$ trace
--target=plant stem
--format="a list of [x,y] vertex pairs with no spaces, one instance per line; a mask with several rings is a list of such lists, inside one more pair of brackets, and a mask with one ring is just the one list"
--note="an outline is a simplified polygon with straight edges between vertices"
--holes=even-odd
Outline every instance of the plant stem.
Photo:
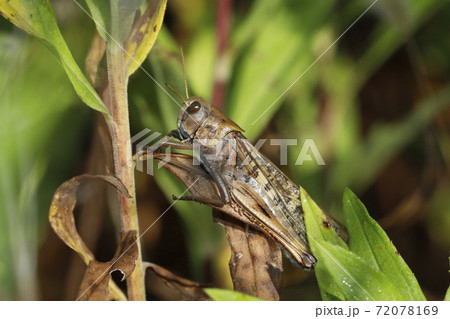
[[216,15],[216,38],[217,40],[216,45],[217,55],[214,79],[213,95],[212,104],[224,111],[228,79],[229,75],[227,56],[228,38],[229,36],[231,16],[232,0],[219,0],[217,4]]
[[[132,198],[128,198],[119,192],[119,199],[121,218],[121,226],[123,232],[135,230],[139,239],[139,234],[138,219],[135,198],[134,168],[132,164],[132,157],[127,96],[127,86],[128,80],[125,73],[124,62],[124,53],[120,46],[111,40],[108,44],[107,50],[109,105],[112,115],[112,120],[110,127],[114,160],[114,165],[115,175],[123,182]],[[131,276],[127,278],[127,288],[129,300],[145,300],[145,291],[140,242],[141,241],[137,240],[139,254],[136,260],[136,266]]]

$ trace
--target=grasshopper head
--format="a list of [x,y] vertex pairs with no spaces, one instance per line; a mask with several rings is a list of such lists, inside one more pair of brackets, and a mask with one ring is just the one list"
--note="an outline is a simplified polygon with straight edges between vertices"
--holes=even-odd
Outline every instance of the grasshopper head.
[[[180,111],[177,122],[178,132],[178,138],[183,141],[186,141],[194,139],[198,130],[202,127],[207,130],[211,129],[211,127],[215,127],[217,132],[221,131],[223,135],[231,131],[236,131],[243,132],[243,130],[235,123],[231,120],[218,109],[210,104],[204,99],[200,97],[189,97],[184,103]],[[217,137],[220,138],[219,132]]]
[[207,101],[200,97],[191,97],[186,100],[179,114],[177,122],[177,126],[182,140],[187,140],[193,137],[198,129],[202,124],[208,117],[211,111],[212,107]]

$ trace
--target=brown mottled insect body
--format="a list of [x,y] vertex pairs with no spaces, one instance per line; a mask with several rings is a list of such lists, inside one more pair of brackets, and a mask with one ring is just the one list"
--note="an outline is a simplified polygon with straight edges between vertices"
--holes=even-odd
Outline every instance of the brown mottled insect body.
[[194,149],[194,155],[214,181],[220,194],[221,200],[213,202],[190,196],[181,199],[194,200],[219,207],[234,200],[240,207],[240,211],[262,231],[267,235],[275,239],[284,249],[293,262],[304,269],[311,269],[316,261],[309,249],[304,223],[298,186],[279,170],[274,164],[258,151],[242,133],[242,129],[219,110],[200,97],[192,97],[185,100],[177,120],[178,129],[173,131],[167,135],[178,138],[181,142],[165,141],[157,147],[168,146],[180,149]]

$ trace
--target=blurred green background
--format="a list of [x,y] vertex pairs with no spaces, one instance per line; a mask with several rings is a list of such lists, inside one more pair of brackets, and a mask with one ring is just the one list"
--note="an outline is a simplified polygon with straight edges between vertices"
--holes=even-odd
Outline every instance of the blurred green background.
[[[301,184],[321,207],[340,218],[342,192],[347,186],[358,194],[374,218],[379,221],[417,277],[426,296],[432,300],[442,300],[448,285],[448,252],[450,245],[450,185],[448,166],[450,162],[450,37],[446,36],[450,14],[450,3],[446,0],[379,0],[341,37],[344,32],[374,2],[370,0],[325,0],[313,2],[304,0],[243,1],[169,0],[163,29],[143,68],[160,84],[169,83],[180,92],[184,93],[179,44],[183,46],[190,94],[202,96],[221,108],[246,131],[245,135],[251,140],[281,138],[298,139],[298,146],[288,146],[288,165],[280,167],[297,183]],[[78,257],[55,236],[46,220],[53,191],[65,180],[87,171],[99,157],[96,113],[81,103],[62,69],[41,43],[0,17],[0,300],[55,300],[74,299],[85,267]],[[188,278],[227,288],[231,287],[227,266],[229,254],[222,227],[213,223],[210,208],[193,203],[177,202],[142,238],[144,258]],[[144,71],[139,70],[130,78],[129,97],[132,136],[145,128],[165,134],[175,128],[179,107]],[[147,229],[172,203],[171,194],[180,195],[185,188],[164,170],[157,170],[154,178],[140,172],[136,173],[138,204],[141,231]],[[79,209],[78,222],[81,233],[100,261],[113,257],[118,236],[117,219],[112,193],[105,200],[105,207],[90,211]],[[82,68],[96,26],[73,1],[53,1],[60,28],[77,62]],[[320,300],[313,274],[295,269],[286,262],[282,298],[290,300]],[[314,140],[326,164],[320,167],[312,162],[294,165],[306,138]],[[175,300],[179,297],[150,275],[147,280],[148,299]],[[267,142],[261,148],[275,163],[279,162],[280,148]],[[95,195],[95,191],[83,192],[81,204]],[[296,83],[280,97],[297,78]]]

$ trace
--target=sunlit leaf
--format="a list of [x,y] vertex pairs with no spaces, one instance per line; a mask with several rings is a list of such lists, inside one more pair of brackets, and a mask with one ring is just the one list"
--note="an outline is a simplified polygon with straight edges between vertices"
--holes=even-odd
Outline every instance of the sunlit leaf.
[[[367,212],[362,213],[363,207],[354,197],[350,198],[347,192],[345,196],[346,205],[353,205],[344,209],[346,216],[350,245],[350,249],[342,242],[340,238],[332,228],[323,227],[324,214],[302,188],[301,193],[309,244],[314,255],[318,259],[315,269],[317,278],[323,299],[328,300],[415,300],[420,297],[420,293],[407,291],[418,289],[417,282],[407,266],[401,262],[395,253],[395,249],[379,226],[368,216]],[[405,281],[413,286],[405,289]],[[380,261],[381,256],[386,260]],[[394,274],[400,278],[393,278]]]
[[[317,260],[315,267],[316,275],[323,300],[388,300],[395,299],[395,291],[390,283],[381,272],[378,272],[367,264],[357,255],[349,251],[344,242],[340,239],[335,230],[329,227],[324,227],[323,223],[325,216],[322,211],[303,189],[301,189],[301,196],[309,244],[312,252]],[[388,291],[385,287],[389,287]]]
[[[316,269],[327,273],[326,279],[330,281],[325,283],[327,288],[331,286],[336,287],[346,301],[358,301],[365,300],[369,301],[382,300],[405,300],[402,295],[384,273],[376,270],[359,256],[340,246],[337,246],[322,240],[318,240],[310,243],[312,250],[318,261],[316,265]],[[322,293],[322,286],[323,282],[318,278],[319,285]],[[335,291],[330,291],[331,294],[339,297],[339,294],[335,294]],[[319,276],[319,272],[315,275]]]
[[386,234],[378,224],[369,215],[366,209],[359,199],[348,189],[344,193],[343,203],[345,216],[350,238],[350,250],[360,256],[366,262],[376,269],[382,272],[395,286],[403,295],[403,300],[426,300],[415,277]]
[[66,72],[74,88],[84,103],[96,110],[109,115],[109,112],[104,104],[76,63],[67,45],[62,36],[58,27],[51,2],[44,0],[29,1],[13,0],[12,1],[0,0],[0,14],[20,28],[42,40],[59,61]]
[[315,250],[321,249],[317,241],[329,241],[338,247],[346,247],[346,245],[333,228],[327,227],[324,224],[325,216],[321,209],[317,205],[309,196],[304,189],[300,187],[300,193],[308,239],[309,244],[314,255],[318,261],[315,267],[316,276],[322,296],[323,300],[345,300],[345,296],[341,291],[339,287],[334,281],[334,279],[327,269],[316,255]]

